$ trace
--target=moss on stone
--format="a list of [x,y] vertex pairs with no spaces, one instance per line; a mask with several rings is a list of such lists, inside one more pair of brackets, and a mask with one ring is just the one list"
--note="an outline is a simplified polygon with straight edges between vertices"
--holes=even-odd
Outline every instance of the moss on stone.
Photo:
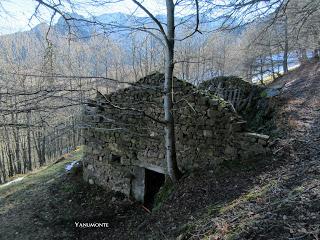
[[153,210],[155,211],[159,210],[164,201],[170,196],[174,189],[173,183],[168,179],[169,180],[166,180],[164,184],[160,189],[158,193],[157,193],[155,197]]

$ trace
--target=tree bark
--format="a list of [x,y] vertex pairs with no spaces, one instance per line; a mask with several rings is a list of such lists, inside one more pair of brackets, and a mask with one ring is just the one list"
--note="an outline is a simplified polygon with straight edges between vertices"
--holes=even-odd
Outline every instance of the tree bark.
[[171,179],[174,183],[178,181],[181,176],[181,173],[178,167],[176,153],[175,128],[173,112],[173,86],[174,54],[174,39],[175,35],[174,16],[174,4],[172,0],[166,0],[167,14],[167,34],[166,49],[165,70],[164,93],[164,113],[165,123],[166,123],[164,128],[165,132],[165,146],[167,167],[168,173]]
[[283,69],[284,73],[288,73],[288,53],[289,49],[288,36],[288,26],[287,17],[285,14],[284,30],[285,38],[285,42],[283,57]]
[[31,171],[33,166],[32,165],[32,155],[31,150],[32,152],[31,147],[31,126],[30,128],[31,120],[31,111],[28,111],[27,114],[27,126],[28,124],[27,133],[27,138],[28,154],[28,170]]
[[305,48],[301,48],[300,51],[300,60],[299,58],[300,64],[305,64],[308,60],[307,54],[307,50]]

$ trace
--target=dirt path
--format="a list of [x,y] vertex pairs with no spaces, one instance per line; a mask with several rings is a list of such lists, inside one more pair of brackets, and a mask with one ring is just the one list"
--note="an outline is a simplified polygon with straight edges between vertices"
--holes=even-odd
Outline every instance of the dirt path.
[[320,133],[319,125],[320,117],[320,66],[319,62],[314,64],[309,64],[301,67],[291,72],[287,75],[279,79],[275,84],[281,84],[284,86],[282,90],[281,94],[278,98],[278,104],[279,109],[277,118],[278,126],[286,131],[288,137],[298,138],[308,141],[311,145],[319,141]]
[[264,196],[269,199],[267,205],[262,207],[257,204],[255,205],[260,211],[256,228],[253,227],[242,237],[250,239],[258,238],[265,239],[319,239],[320,235],[320,62],[317,63],[307,64],[294,70],[274,83],[276,85],[283,85],[281,93],[276,99],[276,124],[282,136],[276,146],[275,152],[277,161],[283,164],[281,167],[277,167],[270,173],[270,177],[276,181],[276,187]]

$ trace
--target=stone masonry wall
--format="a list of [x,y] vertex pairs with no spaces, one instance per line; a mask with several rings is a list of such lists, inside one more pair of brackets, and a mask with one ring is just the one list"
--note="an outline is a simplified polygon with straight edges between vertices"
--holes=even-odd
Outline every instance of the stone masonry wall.
[[[127,195],[131,194],[132,182],[139,166],[160,172],[166,173],[166,165],[164,153],[164,132],[162,123],[155,121],[163,119],[162,101],[162,83],[165,76],[157,73],[147,76],[128,88],[123,89],[106,96],[98,94],[96,100],[87,106],[84,113],[84,121],[88,127],[83,132],[85,141],[84,172],[84,178],[91,183],[99,184],[109,189],[122,192]],[[248,160],[266,156],[269,152],[268,143],[269,136],[246,132],[245,123],[224,100],[199,90],[191,84],[176,79],[174,88],[175,96],[174,114],[175,118],[177,153],[179,167],[184,171],[189,171],[196,168],[219,164],[223,161],[240,160]]]

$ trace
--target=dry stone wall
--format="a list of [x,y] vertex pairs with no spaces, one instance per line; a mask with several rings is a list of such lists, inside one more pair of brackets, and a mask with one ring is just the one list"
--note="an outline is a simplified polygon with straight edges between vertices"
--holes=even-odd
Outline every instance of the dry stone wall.
[[264,89],[263,87],[256,85],[250,83],[238,77],[232,76],[221,76],[202,82],[199,86],[199,88],[205,91],[209,91],[213,94],[217,95],[230,102],[237,111],[237,112],[242,113],[248,108],[250,108],[252,104],[255,104],[256,98],[260,98],[260,94]]
[[[159,172],[166,173],[166,165],[164,153],[164,130],[162,122],[163,114],[162,85],[164,78],[163,74],[156,73],[146,77],[129,87],[105,96],[98,94],[96,99],[84,109],[84,121],[87,127],[83,133],[85,141],[84,172],[84,178],[91,183],[98,184],[110,189],[122,192],[128,195],[132,194],[132,184],[139,168],[143,167]],[[269,152],[268,144],[269,136],[246,132],[246,123],[234,111],[230,104],[222,99],[200,90],[188,83],[175,79],[174,84],[175,100],[174,109],[178,165],[184,171],[189,171],[193,169],[219,164],[223,161],[256,159],[267,156]]]

